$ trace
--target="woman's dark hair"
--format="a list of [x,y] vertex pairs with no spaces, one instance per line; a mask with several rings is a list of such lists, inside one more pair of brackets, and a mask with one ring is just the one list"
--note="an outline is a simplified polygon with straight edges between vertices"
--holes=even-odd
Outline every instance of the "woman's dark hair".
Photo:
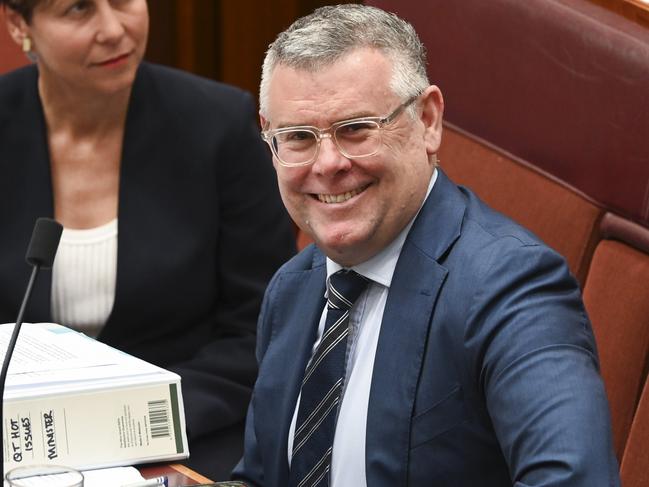
[[5,6],[19,13],[25,20],[28,24],[31,20],[34,8],[44,0],[0,0],[0,6]]

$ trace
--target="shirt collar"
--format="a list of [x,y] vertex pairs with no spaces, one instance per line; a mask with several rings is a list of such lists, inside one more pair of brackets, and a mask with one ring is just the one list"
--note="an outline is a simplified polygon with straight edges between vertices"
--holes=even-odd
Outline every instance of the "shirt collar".
[[[435,167],[428,186],[427,193],[415,215],[391,243],[370,259],[350,268],[374,282],[389,288],[403,244],[418,214],[430,193],[437,179],[438,172]],[[327,275],[327,280],[333,274],[344,267],[327,257],[326,259]]]

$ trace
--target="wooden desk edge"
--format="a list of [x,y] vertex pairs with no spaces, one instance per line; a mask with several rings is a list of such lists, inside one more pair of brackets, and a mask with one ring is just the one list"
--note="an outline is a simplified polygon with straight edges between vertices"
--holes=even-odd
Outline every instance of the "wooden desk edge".
[[211,483],[212,481],[206,477],[181,464],[150,464],[137,467],[141,474],[146,478],[152,478],[163,475],[168,477],[170,487],[188,486],[200,484]]
[[199,484],[204,483],[209,483],[213,481],[202,475],[183,465],[179,464],[170,464],[169,467],[186,476],[199,483]]

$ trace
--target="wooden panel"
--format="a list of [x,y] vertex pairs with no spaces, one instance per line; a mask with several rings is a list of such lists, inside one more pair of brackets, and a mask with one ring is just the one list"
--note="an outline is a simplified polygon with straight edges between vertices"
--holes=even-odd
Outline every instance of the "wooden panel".
[[321,6],[344,2],[316,0],[276,0],[272,2],[259,2],[255,0],[240,0],[236,2],[225,0],[157,0],[149,2],[151,29],[147,59],[182,69],[241,87],[253,93],[257,92],[260,80],[261,66],[266,49],[276,36],[296,19]]
[[222,39],[221,53],[222,65],[221,77],[222,81],[239,86],[253,93],[257,92],[259,85],[261,73],[261,66],[265,52],[269,44],[273,41],[277,34],[289,26],[299,15],[299,6],[297,0],[276,0],[272,2],[258,2],[254,0],[240,0],[236,2],[221,1],[220,12]]
[[149,7],[151,22],[149,42],[146,58],[150,61],[175,67],[214,79],[220,78],[220,42],[218,12],[219,2],[212,0],[158,0],[149,3]]
[[254,93],[258,91],[261,75],[261,67],[267,47],[276,37],[278,33],[286,29],[294,20],[310,13],[320,6],[343,3],[361,3],[346,1],[336,2],[317,0],[276,0],[272,2],[259,2],[255,0],[239,0],[238,2],[224,1],[220,2],[222,41],[221,52],[222,66],[221,75],[224,82],[234,84]]
[[176,66],[177,49],[175,12],[176,0],[156,0],[153,2],[149,2],[150,28],[146,57],[149,61],[172,66]]

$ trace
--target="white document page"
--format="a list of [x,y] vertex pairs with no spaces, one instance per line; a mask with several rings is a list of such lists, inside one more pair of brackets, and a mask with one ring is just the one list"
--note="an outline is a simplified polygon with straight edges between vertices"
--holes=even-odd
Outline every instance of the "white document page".
[[[80,469],[104,468],[187,458],[188,452],[180,377],[176,374],[118,350],[74,330],[52,323],[25,323],[21,329],[8,373],[4,397],[4,428],[0,446],[4,446],[5,469],[41,463],[67,465]],[[9,324],[0,325],[0,353],[5,354],[15,325]]]
[[[83,471],[84,479],[84,487],[117,487],[144,480],[144,479],[137,469],[133,467],[116,467],[112,468]],[[28,485],[34,487],[49,487],[51,484],[51,477],[37,477],[30,480]],[[5,481],[3,486],[8,487],[8,483]]]
[[[83,334],[59,325],[46,323],[33,324],[25,323],[21,329],[6,380],[7,398],[12,397],[12,391],[30,389],[36,386],[45,386],[50,391],[60,386],[67,391],[72,384],[90,381],[96,384],[100,381],[107,380],[119,383],[121,378],[125,378],[129,384],[138,382],[138,376],[150,379],[151,375],[160,374],[160,368],[97,342]],[[4,357],[14,324],[0,325],[0,350]]]

